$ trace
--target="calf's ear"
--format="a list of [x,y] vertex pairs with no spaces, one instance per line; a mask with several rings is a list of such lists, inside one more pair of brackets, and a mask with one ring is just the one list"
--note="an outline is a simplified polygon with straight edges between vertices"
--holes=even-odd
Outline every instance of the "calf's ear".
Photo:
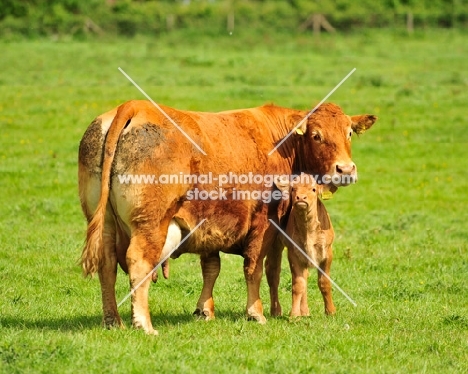
[[274,183],[277,188],[281,191],[283,192],[287,191],[289,192],[290,185],[289,178],[286,177],[282,178],[278,176],[277,175],[274,179]]
[[351,122],[351,126],[354,132],[359,135],[363,133],[371,127],[377,121],[378,117],[374,115],[364,114],[366,115],[361,115],[347,116],[350,118]]

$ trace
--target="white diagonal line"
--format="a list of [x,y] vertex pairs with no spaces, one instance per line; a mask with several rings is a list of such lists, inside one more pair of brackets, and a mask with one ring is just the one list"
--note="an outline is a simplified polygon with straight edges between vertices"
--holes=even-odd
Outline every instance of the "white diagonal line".
[[306,258],[309,261],[317,268],[317,270],[321,272],[336,288],[337,289],[350,301],[352,305],[356,307],[357,305],[327,274],[308,256],[306,252],[295,243],[272,219],[268,220],[283,234],[285,238],[287,238],[289,242],[295,246],[295,248],[299,250]]
[[134,80],[119,67],[118,68],[118,69],[136,88],[155,106],[173,125],[192,143],[199,151],[205,155],[207,155],[201,147],[193,140],[190,137],[173,119],[169,117],[165,111],[154,101],[151,98]]
[[179,248],[201,225],[206,221],[205,217],[201,222],[196,225],[187,235],[187,236],[183,238],[179,244],[172,250],[162,259],[160,261],[128,294],[121,300],[117,306],[118,307],[120,307],[138,288],[156,271],[159,266],[171,256],[173,252]]
[[303,122],[307,120],[317,109],[320,105],[332,95],[354,72],[357,68],[353,68],[331,91],[305,116],[286,136],[286,137],[281,140],[268,154],[268,156],[269,156],[274,153],[277,149],[279,147],[301,126]]

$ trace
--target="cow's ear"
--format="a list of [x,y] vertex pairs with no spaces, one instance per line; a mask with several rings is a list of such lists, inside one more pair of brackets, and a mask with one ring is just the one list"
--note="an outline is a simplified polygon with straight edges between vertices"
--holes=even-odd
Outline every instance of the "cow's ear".
[[295,132],[299,135],[304,135],[306,133],[307,129],[307,120],[301,119],[300,126],[296,128]]
[[323,200],[327,200],[333,198],[333,194],[337,191],[338,188],[332,184],[322,184],[317,186],[318,187],[318,191],[320,196]]
[[349,116],[349,117],[351,121],[351,126],[354,132],[359,135],[363,133],[371,127],[377,121],[378,117],[374,115],[364,114],[366,115],[359,115]]
[[290,185],[289,178],[285,176],[281,177],[282,176],[275,176],[274,181],[275,186],[281,191],[284,192],[286,191],[289,192]]

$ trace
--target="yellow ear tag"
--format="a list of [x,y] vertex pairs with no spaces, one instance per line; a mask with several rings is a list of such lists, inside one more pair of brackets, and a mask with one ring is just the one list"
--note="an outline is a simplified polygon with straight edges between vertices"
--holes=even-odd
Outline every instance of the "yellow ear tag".
[[303,131],[299,128],[297,130],[296,128],[296,133],[299,135],[304,135]]
[[326,191],[321,194],[321,198],[324,200],[328,200],[333,198],[333,193],[329,191]]

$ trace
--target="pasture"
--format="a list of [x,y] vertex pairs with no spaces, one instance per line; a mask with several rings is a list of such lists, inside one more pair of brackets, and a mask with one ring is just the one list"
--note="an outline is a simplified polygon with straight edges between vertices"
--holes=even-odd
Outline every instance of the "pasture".
[[[246,33],[212,36],[176,32],[153,39],[143,38],[102,41],[22,41],[1,43],[0,87],[0,373],[128,372],[291,373],[314,372],[361,373],[388,372],[466,373],[468,369],[468,183],[466,170],[468,154],[468,45],[464,33],[447,30],[428,30],[408,36],[398,32],[371,30],[352,35],[322,35],[318,41],[309,35],[250,35]],[[261,285],[267,325],[247,321],[244,315],[246,296],[241,257],[224,255],[215,293],[217,320],[209,322],[196,321],[192,316],[201,286],[201,274],[197,256],[185,255],[171,262],[171,277],[150,286],[150,305],[153,323],[160,337],[152,337],[131,328],[129,300],[118,308],[128,329],[107,331],[101,327],[101,299],[98,279],[83,280],[78,263],[86,227],[77,196],[77,151],[80,138],[94,117],[127,100],[145,98],[118,70],[120,66],[157,102],[182,109],[213,111],[256,106],[271,102],[285,107],[312,108],[355,66],[358,70],[329,98],[348,114],[371,113],[380,117],[376,125],[363,136],[353,138],[353,158],[359,169],[359,183],[340,190],[326,204],[336,231],[331,277],[357,302],[356,308],[334,289],[335,317],[325,317],[314,271],[309,279],[309,304],[312,317],[290,320],[287,316],[291,307],[291,276],[284,253],[280,292],[285,317],[269,317],[269,295],[265,277]],[[119,269],[116,299],[122,300],[128,292],[128,277]]]

